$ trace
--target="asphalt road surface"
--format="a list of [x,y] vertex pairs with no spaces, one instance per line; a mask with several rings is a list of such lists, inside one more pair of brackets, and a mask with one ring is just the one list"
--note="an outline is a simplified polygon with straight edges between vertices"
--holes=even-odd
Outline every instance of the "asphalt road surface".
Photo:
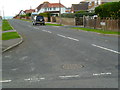
[[118,38],[117,36],[113,36],[105,35],[89,32],[84,31],[80,31],[64,27],[56,26],[33,26],[32,23],[19,20],[16,20],[12,19],[14,20],[10,20],[10,24],[15,28],[24,39],[24,41],[22,44],[7,52],[3,53],[2,70],[3,68],[2,76],[3,74],[3,80],[0,81],[1,82],[3,83],[3,88],[117,88],[118,86],[118,55],[120,54],[118,51]]

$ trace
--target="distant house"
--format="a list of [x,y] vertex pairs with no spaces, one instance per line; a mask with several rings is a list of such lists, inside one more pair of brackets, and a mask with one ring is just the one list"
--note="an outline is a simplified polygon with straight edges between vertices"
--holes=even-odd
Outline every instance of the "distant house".
[[67,8],[63,5],[59,3],[54,3],[44,2],[44,3],[39,5],[37,8],[37,12],[39,13],[43,13],[48,12],[54,14],[59,14],[60,8],[61,10],[61,14],[64,13],[65,13],[66,9]]
[[86,2],[81,2],[78,4],[72,4],[71,11],[73,13],[77,12],[78,11],[82,11],[80,10],[84,11],[87,11],[88,9],[88,4],[90,3]]
[[24,14],[31,13],[35,12],[35,9],[31,9],[23,11],[26,13]]
[[71,13],[71,8],[66,8],[66,12],[65,10],[66,13]]
[[0,19],[2,19],[2,16],[0,16]]
[[84,2],[88,2],[89,3],[88,6],[88,10],[86,11],[93,12],[94,12],[95,8],[100,5],[105,3],[118,1],[120,0],[84,0]]
[[25,15],[26,14],[25,11],[21,10],[19,13],[19,15]]

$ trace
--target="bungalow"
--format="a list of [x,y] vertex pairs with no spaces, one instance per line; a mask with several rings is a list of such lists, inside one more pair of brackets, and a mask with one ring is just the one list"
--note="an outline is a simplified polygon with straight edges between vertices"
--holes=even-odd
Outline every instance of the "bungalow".
[[84,11],[87,11],[88,9],[88,4],[90,3],[86,2],[81,2],[78,4],[72,4],[71,11],[73,13],[77,12],[78,11],[82,11],[80,10]]
[[35,12],[35,9],[30,9],[28,10],[23,11],[26,13],[26,14]]
[[61,14],[66,12],[66,7],[60,3],[55,3],[43,2],[45,3],[41,4],[37,7],[37,12],[39,13],[43,13],[48,12],[54,14],[58,14],[58,16],[60,12],[59,12],[61,9]]

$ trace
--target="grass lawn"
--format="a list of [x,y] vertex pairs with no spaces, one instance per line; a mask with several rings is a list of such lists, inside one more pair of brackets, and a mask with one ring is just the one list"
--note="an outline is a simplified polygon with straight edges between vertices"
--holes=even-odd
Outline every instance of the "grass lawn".
[[2,23],[2,31],[13,30],[13,28],[12,28],[7,20],[3,20]]
[[84,28],[77,27],[73,27],[72,29],[76,29],[81,30],[94,32],[105,34],[115,34],[120,35],[120,32],[107,30],[102,30],[96,29]]
[[64,25],[56,24],[46,23],[46,25],[53,26],[62,26]]
[[8,32],[6,33],[2,33],[2,40],[6,40],[13,39],[20,38],[20,37],[17,32]]

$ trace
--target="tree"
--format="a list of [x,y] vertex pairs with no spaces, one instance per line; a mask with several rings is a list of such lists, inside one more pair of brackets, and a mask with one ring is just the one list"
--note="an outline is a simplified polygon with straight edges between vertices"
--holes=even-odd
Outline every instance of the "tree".
[[95,8],[95,13],[99,15],[97,16],[103,17],[107,17],[120,18],[120,1],[118,2],[111,2],[103,4]]
[[26,16],[29,17],[31,16],[31,13],[27,13]]

